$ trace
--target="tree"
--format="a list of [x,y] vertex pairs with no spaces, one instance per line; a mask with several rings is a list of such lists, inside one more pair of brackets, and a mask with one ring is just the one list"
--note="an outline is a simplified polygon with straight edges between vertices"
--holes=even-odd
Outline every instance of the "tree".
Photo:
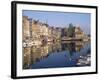
[[68,37],[73,37],[74,35],[74,27],[72,23],[70,23],[68,29],[67,33]]

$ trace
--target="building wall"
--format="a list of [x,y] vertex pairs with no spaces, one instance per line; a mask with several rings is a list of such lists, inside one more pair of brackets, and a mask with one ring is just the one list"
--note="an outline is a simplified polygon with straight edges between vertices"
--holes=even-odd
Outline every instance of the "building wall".
[[30,23],[28,17],[27,16],[23,16],[23,24],[22,22],[23,30],[23,40],[28,39],[30,36],[30,31],[29,26],[30,28]]
[[48,26],[44,24],[44,26],[43,24],[41,28],[42,28],[43,35],[48,36]]
[[84,36],[84,32],[79,28],[81,27],[75,27],[75,38],[79,38],[80,39],[81,37],[81,40]]
[[32,21],[32,38],[36,38],[34,39],[39,38],[40,32],[40,27],[38,23],[38,21]]

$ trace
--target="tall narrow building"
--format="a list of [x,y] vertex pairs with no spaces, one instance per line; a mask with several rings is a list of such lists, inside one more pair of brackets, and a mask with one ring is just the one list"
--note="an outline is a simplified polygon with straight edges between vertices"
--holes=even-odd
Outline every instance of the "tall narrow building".
[[22,21],[22,26],[23,30],[22,28],[23,32],[23,40],[26,40],[30,38],[30,24],[29,20],[27,16],[23,16],[22,19],[23,23]]

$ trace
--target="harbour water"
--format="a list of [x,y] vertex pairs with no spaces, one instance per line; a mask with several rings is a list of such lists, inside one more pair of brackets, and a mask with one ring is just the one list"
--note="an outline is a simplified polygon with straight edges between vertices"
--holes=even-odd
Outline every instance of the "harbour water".
[[51,42],[45,43],[41,45],[36,45],[29,47],[24,47],[23,50],[23,69],[33,69],[48,68],[52,68],[67,67],[76,67],[91,66],[91,46],[89,40],[88,42],[78,41],[65,41],[61,42],[57,41],[59,42]]

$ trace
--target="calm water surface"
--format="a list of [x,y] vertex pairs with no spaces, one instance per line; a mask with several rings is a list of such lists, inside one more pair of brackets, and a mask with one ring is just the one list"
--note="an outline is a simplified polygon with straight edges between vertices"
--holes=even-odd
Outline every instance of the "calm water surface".
[[64,67],[75,67],[88,66],[92,65],[89,63],[91,63],[91,59],[90,59],[91,57],[90,42],[74,41],[75,42],[70,41],[66,41],[64,42],[57,42],[55,43],[49,42],[46,44],[40,45],[29,47],[23,48],[23,69],[34,69],[38,68],[36,69],[43,68],[49,68]]

